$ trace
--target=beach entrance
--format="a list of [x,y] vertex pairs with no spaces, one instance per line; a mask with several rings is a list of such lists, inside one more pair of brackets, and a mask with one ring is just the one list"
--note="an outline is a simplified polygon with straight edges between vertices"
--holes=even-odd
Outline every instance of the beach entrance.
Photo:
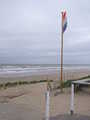
[[74,96],[75,91],[73,90],[75,90],[75,86],[78,86],[79,89],[81,89],[81,87],[86,87],[90,86],[90,79],[86,79],[84,80],[77,80],[72,82],[71,87],[71,98],[70,111],[71,115],[75,114],[74,113],[74,100],[75,94]]
[[[46,100],[45,104],[46,105],[45,109],[46,107],[45,114],[45,120],[81,120],[79,119],[83,120],[86,119],[84,120],[89,120],[90,118],[90,117],[86,115],[90,113],[89,107],[90,105],[88,106],[89,103],[86,102],[90,102],[86,99],[90,100],[90,86],[89,88],[90,84],[90,79],[86,79],[82,80],[76,80],[71,82],[71,90],[67,88],[64,88],[64,93],[62,93],[57,96],[52,96],[50,91],[48,88],[45,95],[45,102]],[[53,114],[57,114],[53,116],[52,114],[53,112],[51,111],[57,112],[55,111],[59,111],[60,109],[60,113],[58,112]],[[88,92],[85,92],[87,88],[88,88],[89,92],[89,95]],[[76,90],[77,92],[78,90],[79,94],[75,95]],[[85,99],[86,103],[84,101]],[[84,89],[85,91],[83,91]],[[54,107],[53,105],[54,103]],[[54,100],[56,101],[53,101]],[[54,109],[56,110],[53,110]],[[86,111],[88,112],[85,112]],[[57,115],[58,114],[60,115]],[[52,116],[54,117],[51,117]]]

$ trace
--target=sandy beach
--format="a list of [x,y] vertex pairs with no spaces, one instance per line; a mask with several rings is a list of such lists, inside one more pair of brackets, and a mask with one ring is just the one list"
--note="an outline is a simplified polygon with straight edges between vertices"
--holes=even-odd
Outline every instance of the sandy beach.
[[[6,89],[2,88],[0,91],[0,120],[4,120],[2,119],[9,120],[43,120],[45,116],[45,97],[46,87],[46,83],[40,83],[36,84],[24,85],[20,86],[12,87]],[[63,93],[56,96],[53,95],[53,93],[51,93],[50,98],[50,117],[52,118],[56,116],[65,115],[70,115],[70,102],[71,88],[65,88]],[[8,74],[0,75],[0,83],[12,82],[21,81],[31,81],[47,80],[53,80],[55,81],[60,79],[60,72],[55,70],[52,73],[52,71],[47,74],[47,72],[34,75],[18,74]],[[79,115],[90,116],[90,103],[89,105],[90,99],[90,91],[89,93],[77,92],[79,93],[75,94],[75,114]],[[90,70],[88,69],[67,69],[69,70],[64,70],[63,79],[64,80],[73,80],[77,79],[90,75]]]
[[90,59],[90,5],[90,0],[0,0],[0,120],[90,120]]
[[[20,74],[21,73],[11,74],[6,73],[4,74],[0,74],[0,83],[12,82],[21,81],[34,81],[45,80],[49,79],[50,80],[59,80],[60,78],[60,70],[52,70],[54,71],[50,70],[49,72],[47,71],[43,72],[39,71],[38,74],[31,75],[31,73],[29,76],[29,72],[27,75],[26,73]],[[74,80],[79,79],[86,76],[90,75],[90,69],[86,68],[88,69],[82,68],[84,69],[71,69],[63,70],[63,80]]]
[[[0,112],[0,120],[4,120],[2,119],[9,120],[21,120],[19,119],[26,120],[42,120],[45,116],[45,97],[46,87],[46,83],[42,83],[44,84],[28,85],[26,85],[14,87],[12,88],[8,88],[5,90],[2,89],[0,92],[0,105],[1,103]],[[70,88],[66,88],[65,90],[64,88],[64,93],[60,94],[56,95],[58,96],[53,96],[51,93],[50,102],[50,116],[53,117],[58,116],[56,115],[68,114],[69,116],[70,112]],[[83,115],[90,116],[90,93],[86,93],[80,92],[76,94],[75,95],[75,114],[79,115]],[[3,112],[4,110],[4,114]]]

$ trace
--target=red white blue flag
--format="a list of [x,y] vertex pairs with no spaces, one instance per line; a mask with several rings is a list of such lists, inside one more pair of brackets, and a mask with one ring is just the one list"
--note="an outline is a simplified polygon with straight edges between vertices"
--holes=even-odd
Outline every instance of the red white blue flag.
[[62,29],[63,33],[64,33],[67,27],[67,20],[66,11],[64,12],[62,12]]

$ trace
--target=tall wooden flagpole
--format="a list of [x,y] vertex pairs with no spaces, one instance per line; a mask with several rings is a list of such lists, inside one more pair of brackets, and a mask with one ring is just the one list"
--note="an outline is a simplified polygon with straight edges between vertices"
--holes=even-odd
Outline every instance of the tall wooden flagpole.
[[63,12],[61,12],[62,17],[61,28],[61,58],[60,56],[61,60],[60,63],[61,61],[60,67],[61,71],[60,69],[60,87],[62,92],[63,90]]

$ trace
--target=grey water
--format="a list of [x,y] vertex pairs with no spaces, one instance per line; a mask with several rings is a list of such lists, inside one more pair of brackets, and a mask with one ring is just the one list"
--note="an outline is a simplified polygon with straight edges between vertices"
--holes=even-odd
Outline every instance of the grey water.
[[[60,65],[58,64],[59,65],[55,64],[1,64],[0,67],[0,75],[9,74],[9,75],[12,74],[29,74],[30,75],[43,73],[47,72],[60,71]],[[90,64],[82,64],[84,65],[80,64],[76,65],[78,64],[64,64],[63,67],[64,70],[69,70],[74,69],[72,70],[81,69],[90,69]]]

